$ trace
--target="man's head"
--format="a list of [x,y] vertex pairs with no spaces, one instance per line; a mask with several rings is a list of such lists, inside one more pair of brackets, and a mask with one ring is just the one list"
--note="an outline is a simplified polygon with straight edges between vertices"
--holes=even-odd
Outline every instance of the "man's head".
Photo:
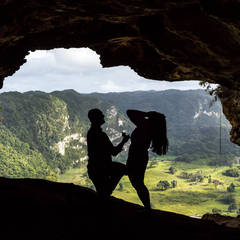
[[88,115],[88,117],[91,123],[95,125],[99,125],[100,126],[105,123],[104,116],[104,115],[101,110],[100,110],[96,108],[94,109],[89,110]]

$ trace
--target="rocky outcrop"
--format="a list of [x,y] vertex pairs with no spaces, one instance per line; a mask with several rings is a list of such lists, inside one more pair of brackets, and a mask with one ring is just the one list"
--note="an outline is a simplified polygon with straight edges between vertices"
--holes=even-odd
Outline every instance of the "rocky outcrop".
[[71,184],[58,183],[34,179],[12,179],[0,178],[1,199],[0,197],[1,217],[0,221],[1,237],[4,239],[34,239],[38,240],[47,239],[56,240],[58,239],[65,240],[79,239],[83,238],[90,239],[111,239],[115,238],[120,239],[140,239],[144,236],[148,239],[156,239],[165,236],[170,240],[176,239],[213,240],[224,239],[235,240],[239,239],[240,233],[239,229],[228,228],[217,224],[211,221],[207,221],[200,219],[191,218],[183,215],[157,210],[146,212],[142,207],[113,197],[107,201],[101,201],[93,190]]
[[237,90],[231,89],[225,88],[227,87],[222,87],[222,90],[218,95],[221,101],[223,109],[223,112],[228,120],[229,120],[232,126],[232,128],[230,132],[231,138],[230,140],[235,143],[239,145],[240,145],[240,97],[240,92]]
[[208,214],[210,213],[203,215],[202,218],[204,220],[212,221],[222,226],[230,227],[231,228],[235,228],[240,230],[240,214],[238,217],[224,216],[223,216],[219,214]]
[[[99,1],[95,0],[87,1],[52,0],[48,1],[42,0],[33,1],[29,0],[1,0],[0,5],[0,50],[1,54],[0,65],[0,86],[5,77],[13,74],[26,61],[24,58],[30,50],[77,47],[88,47],[96,51],[101,57],[101,62],[104,67],[123,65],[128,65],[140,75],[149,79],[174,81],[185,80],[201,80],[222,85],[233,90],[239,90],[240,63],[239,59],[240,51],[240,14],[240,0],[176,0],[172,1],[166,0],[135,0],[113,1],[105,0]],[[240,140],[234,125],[231,139],[239,145]],[[229,119],[233,125],[235,121],[231,115]],[[225,105],[225,112],[230,111]]]

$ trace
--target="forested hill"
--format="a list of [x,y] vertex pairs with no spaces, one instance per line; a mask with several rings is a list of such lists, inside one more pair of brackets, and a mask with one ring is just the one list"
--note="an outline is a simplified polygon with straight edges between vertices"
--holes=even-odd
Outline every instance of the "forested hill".
[[[182,91],[170,90],[158,92],[153,91],[145,92],[96,94],[80,94],[73,90],[66,90],[47,93],[36,91],[23,93],[11,92],[0,94],[1,117],[0,128],[0,175],[7,177],[27,177],[56,179],[57,175],[64,172],[71,167],[80,167],[85,164],[87,159],[86,144],[86,135],[89,124],[87,114],[90,108],[100,108],[105,115],[106,122],[103,128],[115,144],[120,140],[122,130],[131,133],[134,126],[125,115],[126,109],[132,108],[147,111],[154,110],[166,114],[170,147],[169,155],[175,155],[177,160],[190,162],[205,158],[206,164],[228,164],[234,161],[239,154],[239,147],[229,142],[229,135],[230,125],[223,116],[222,125],[222,158],[217,157],[219,150],[219,118],[221,111],[220,103],[216,102],[210,109],[211,96],[202,90]],[[127,157],[127,152],[123,152],[116,160],[125,161]]]
[[4,93],[0,94],[0,105],[2,108],[1,114],[2,120],[0,124],[0,175],[7,177],[31,177],[55,179],[57,174],[65,172],[65,170],[71,167],[78,167],[85,163],[87,159],[86,144],[86,134],[89,127],[89,122],[87,118],[88,111],[92,108],[100,108],[106,114],[106,122],[104,129],[108,134],[113,142],[117,142],[121,136],[123,129],[130,131],[130,123],[124,116],[116,106],[102,101],[93,97],[84,96],[72,90],[66,90],[66,91],[47,93],[37,91],[24,93],[14,92]]
[[[166,115],[168,123],[172,125],[184,125],[207,126],[216,126],[219,122],[219,115],[221,111],[221,106],[220,102],[214,102],[212,96],[203,90],[188,90],[184,91],[176,90],[168,90],[164,91],[138,91],[134,92],[112,93],[95,93],[85,95],[90,96],[100,99],[105,102],[113,104],[119,107],[121,111],[125,113],[127,109],[140,109],[144,111],[158,111],[163,113]],[[226,123],[230,128],[230,125],[224,117],[223,123],[226,127]]]

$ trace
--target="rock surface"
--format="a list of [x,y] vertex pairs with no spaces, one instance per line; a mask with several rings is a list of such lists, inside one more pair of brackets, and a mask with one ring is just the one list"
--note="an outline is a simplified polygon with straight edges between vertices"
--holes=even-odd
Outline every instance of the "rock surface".
[[[121,0],[104,0],[100,1],[96,0],[87,1],[73,0],[34,0],[1,0],[0,5],[0,50],[1,54],[0,65],[0,87],[4,78],[14,73],[26,61],[24,58],[30,50],[59,48],[82,47],[88,47],[96,51],[101,57],[101,62],[104,67],[123,65],[128,65],[140,75],[149,79],[174,81],[185,80],[201,80],[213,83],[217,83],[234,91],[239,90],[240,65],[240,13],[240,0],[234,0]],[[239,123],[238,111],[234,107],[229,110],[225,108],[226,115],[233,125],[232,141],[239,144],[240,138],[237,131],[239,127],[235,120],[237,118]],[[237,99],[232,100],[232,104]]]
[[174,213],[157,210],[152,210],[152,212],[146,212],[141,206],[126,202],[112,197],[108,202],[101,202],[94,191],[89,189],[70,184],[58,183],[34,179],[12,179],[0,178],[1,199],[0,197],[1,217],[0,227],[2,239],[49,239],[53,240],[57,239],[66,240],[86,238],[89,239],[122,239],[142,239],[143,235],[148,239],[160,238],[167,235],[167,239],[211,240],[224,239],[235,240],[239,239],[240,233],[239,229],[228,228],[206,220],[192,218]]
[[84,1],[53,0],[49,1],[41,0],[32,1],[28,0],[5,0],[0,2],[0,22],[1,26],[0,41],[1,60],[0,65],[1,79],[14,73],[24,62],[24,58],[29,50],[44,49],[50,49],[60,47],[68,48],[73,47],[89,47],[101,55],[101,64],[106,67],[120,65],[128,65],[141,75],[147,78],[172,81],[197,79],[211,82],[215,82],[232,87],[233,83],[237,86],[240,72],[239,67],[240,41],[239,37],[240,25],[240,19],[239,15],[240,5],[239,0],[214,0],[210,2],[206,0],[177,0],[173,1],[161,0],[145,1],[147,0],[119,1],[98,0]]
[[204,220],[209,220],[214,222],[222,226],[230,227],[232,228],[236,228],[240,230],[240,215],[237,217],[223,216],[219,214],[206,214],[202,216],[203,221]]

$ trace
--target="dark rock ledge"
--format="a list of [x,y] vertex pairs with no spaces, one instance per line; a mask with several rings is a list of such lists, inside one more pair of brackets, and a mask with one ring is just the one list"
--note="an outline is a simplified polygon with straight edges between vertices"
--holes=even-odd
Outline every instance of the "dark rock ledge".
[[113,197],[106,203],[100,202],[95,192],[89,189],[71,184],[59,183],[35,179],[14,179],[0,178],[1,198],[0,196],[1,216],[0,231],[1,239],[49,239],[53,240],[58,239],[66,240],[87,238],[90,239],[136,239],[144,236],[148,239],[162,239],[163,237],[169,239],[185,239],[198,240],[202,239],[206,240],[223,239],[240,239],[240,230],[219,225],[212,221],[192,218],[183,215],[157,210],[150,212],[145,212],[141,206],[124,201]]

